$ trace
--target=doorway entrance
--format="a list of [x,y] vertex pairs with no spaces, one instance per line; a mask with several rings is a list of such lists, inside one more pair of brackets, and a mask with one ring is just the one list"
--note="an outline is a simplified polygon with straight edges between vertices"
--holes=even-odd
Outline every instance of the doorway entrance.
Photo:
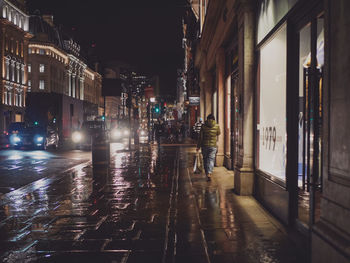
[[320,214],[320,200],[322,193],[322,148],[323,142],[322,138],[323,100],[323,76],[324,54],[324,17],[320,15],[308,21],[308,23],[303,25],[298,32],[299,40],[299,95],[298,99],[299,107],[298,130],[298,203],[297,220],[307,227],[312,225],[319,220]]

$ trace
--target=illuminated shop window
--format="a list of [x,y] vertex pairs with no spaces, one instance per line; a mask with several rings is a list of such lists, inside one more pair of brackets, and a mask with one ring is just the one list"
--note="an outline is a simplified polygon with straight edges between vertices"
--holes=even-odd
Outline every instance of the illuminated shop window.
[[286,122],[286,26],[284,25],[275,35],[271,41],[270,41],[260,49],[260,86],[258,90],[259,97],[257,133],[258,137],[258,168],[262,171],[284,181],[286,168]]

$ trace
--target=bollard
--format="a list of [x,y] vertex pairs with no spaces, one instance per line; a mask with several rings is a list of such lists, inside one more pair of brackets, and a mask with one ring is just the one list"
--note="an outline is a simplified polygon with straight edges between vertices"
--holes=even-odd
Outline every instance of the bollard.
[[92,152],[92,163],[93,167],[104,166],[108,167],[109,166],[110,158],[110,148],[109,141],[105,133],[101,132],[92,138],[92,148],[91,146]]

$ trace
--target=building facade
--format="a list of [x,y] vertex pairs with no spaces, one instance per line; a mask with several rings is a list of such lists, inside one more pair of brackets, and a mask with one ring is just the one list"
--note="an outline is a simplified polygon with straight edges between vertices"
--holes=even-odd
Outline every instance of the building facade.
[[[41,16],[38,14],[30,16],[30,31],[33,36],[28,46],[28,91],[37,95],[44,94],[51,94],[56,99],[63,99],[59,104],[60,112],[58,114],[61,118],[55,118],[61,127],[60,134],[63,138],[69,138],[73,130],[79,129],[84,121],[89,120],[93,120],[99,117],[99,109],[101,101],[101,87],[102,83],[100,74],[99,74],[88,67],[84,58],[80,56],[80,46],[62,31],[54,25],[53,17],[48,15]],[[56,96],[58,94],[63,96]]]
[[350,100],[347,85],[350,52],[346,49],[348,17],[346,13],[350,10],[348,1],[313,0],[309,1],[223,0],[207,2],[206,10],[199,0],[196,9],[205,14],[203,23],[199,17],[198,42],[194,54],[195,67],[199,70],[199,79],[201,102],[201,116],[204,117],[210,113],[214,114],[222,131],[218,143],[217,165],[224,165],[235,172],[234,181],[235,193],[242,195],[252,195],[282,222],[310,240],[306,248],[313,262],[350,262],[348,246],[350,239],[350,214],[349,153],[350,143],[347,134],[348,113],[345,102]]
[[0,29],[1,34],[0,43],[1,53],[0,57],[1,61],[0,67],[1,71],[0,90],[0,128],[1,132],[6,131],[11,122],[20,122],[24,120],[25,102],[25,98],[27,90],[27,56],[28,42],[31,36],[28,32],[29,28],[29,17],[25,12],[24,1],[17,1],[15,2],[4,0],[0,2]]

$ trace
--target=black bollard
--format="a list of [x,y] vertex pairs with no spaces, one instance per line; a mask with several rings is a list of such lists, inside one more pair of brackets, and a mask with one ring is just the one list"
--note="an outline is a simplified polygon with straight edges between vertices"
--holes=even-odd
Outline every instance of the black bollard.
[[109,166],[110,158],[110,148],[109,141],[104,131],[102,131],[92,138],[92,163],[93,167],[99,167],[103,166],[107,167]]

